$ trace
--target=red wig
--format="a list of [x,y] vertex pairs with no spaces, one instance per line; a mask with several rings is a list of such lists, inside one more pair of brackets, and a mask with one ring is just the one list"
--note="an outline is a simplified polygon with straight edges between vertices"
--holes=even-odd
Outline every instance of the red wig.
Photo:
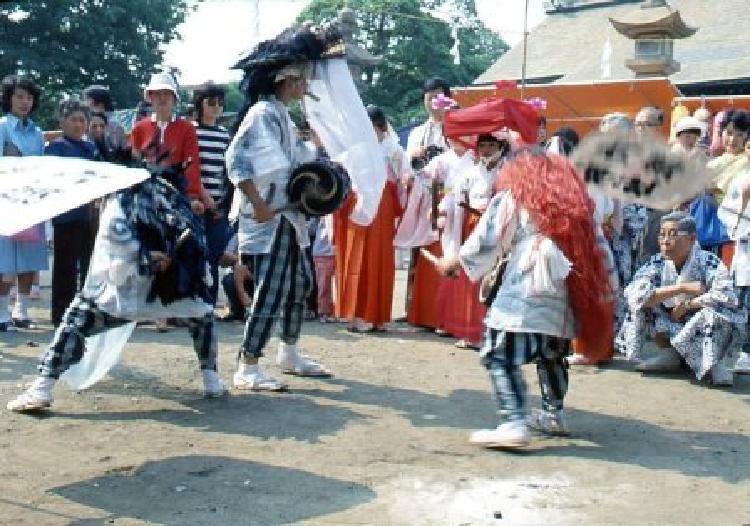
[[573,265],[566,280],[571,306],[577,322],[577,337],[590,360],[595,361],[608,358],[611,347],[611,331],[602,330],[603,323],[611,323],[611,313],[609,283],[601,252],[596,243],[593,215],[594,204],[589,196],[586,186],[573,165],[565,157],[523,149],[515,158],[507,163],[499,175],[496,184],[497,190],[509,190],[516,202],[528,212],[532,221],[542,234],[552,240]]

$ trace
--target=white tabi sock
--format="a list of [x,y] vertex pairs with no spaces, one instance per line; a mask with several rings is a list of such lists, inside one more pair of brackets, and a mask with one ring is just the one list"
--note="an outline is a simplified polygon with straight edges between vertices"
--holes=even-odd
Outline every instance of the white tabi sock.
[[280,342],[278,350],[277,361],[281,362],[285,362],[296,359],[298,355],[297,345],[293,344],[288,344],[284,342]]
[[0,323],[2,323],[10,321],[9,304],[9,295],[0,296]]
[[243,376],[255,376],[261,374],[260,368],[258,364],[249,365],[249,364],[240,363],[238,370],[239,374]]
[[54,388],[55,384],[57,380],[53,378],[43,377],[40,376],[36,378],[31,386],[30,385],[29,391],[39,398],[48,399],[52,399],[52,392]]
[[24,294],[18,293],[16,299],[16,303],[14,307],[12,316],[16,319],[25,320],[29,318],[27,309],[29,301],[29,294]]

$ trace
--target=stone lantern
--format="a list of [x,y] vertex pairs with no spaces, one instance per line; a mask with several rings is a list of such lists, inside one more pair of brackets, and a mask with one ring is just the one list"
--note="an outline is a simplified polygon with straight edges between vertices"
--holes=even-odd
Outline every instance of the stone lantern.
[[382,56],[375,56],[354,41],[354,35],[357,30],[356,12],[347,5],[340,12],[338,18],[338,22],[344,42],[346,54],[346,59],[353,78],[358,87],[361,87],[362,79],[362,72],[363,68],[378,65],[382,60]]
[[680,71],[680,64],[674,60],[674,40],[691,37],[699,29],[690,27],[683,21],[679,10],[674,10],[663,0],[648,0],[643,2],[639,8],[630,13],[623,19],[619,20],[609,19],[614,28],[621,34],[635,42],[635,57],[627,60],[625,65],[636,74],[636,78],[669,76]]

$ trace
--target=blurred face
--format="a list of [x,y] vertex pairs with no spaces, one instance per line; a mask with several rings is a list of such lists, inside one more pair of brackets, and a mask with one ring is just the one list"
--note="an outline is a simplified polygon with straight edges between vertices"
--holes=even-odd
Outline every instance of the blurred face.
[[81,111],[76,111],[64,118],[61,123],[62,130],[65,137],[76,140],[81,140],[86,132],[88,125],[85,113]]
[[382,142],[385,138],[387,136],[388,132],[387,128],[383,128],[373,124],[373,128],[377,137],[379,142]]
[[637,133],[657,133],[660,126],[656,112],[647,109],[645,110],[641,110],[637,115],[634,122],[635,129]]
[[722,133],[722,143],[724,147],[729,153],[736,154],[742,153],[745,147],[745,144],[747,140],[747,133],[736,128],[734,123],[729,123]]
[[463,144],[451,138],[447,138],[448,146],[460,157],[465,153],[467,149]]
[[287,77],[281,81],[277,90],[277,96],[281,99],[287,101],[302,100],[308,88],[307,79],[303,77]]
[[218,118],[222,115],[224,107],[224,99],[221,97],[207,97],[202,100],[202,105],[201,109],[203,122],[215,123]]
[[95,116],[90,119],[88,134],[93,140],[98,141],[102,140],[104,136],[105,132],[106,125],[104,121],[101,117]]
[[661,253],[667,258],[673,261],[675,265],[680,266],[685,263],[695,242],[696,236],[693,234],[687,234],[679,232],[679,225],[675,222],[664,222],[661,226],[658,238]]
[[686,151],[690,151],[694,149],[701,135],[692,131],[685,131],[678,135],[677,139],[680,144]]
[[162,116],[171,114],[173,110],[175,102],[175,97],[173,92],[169,90],[157,90],[148,92],[149,98],[155,113]]
[[106,113],[105,106],[105,105],[100,103],[96,103],[93,99],[87,97],[86,99],[86,103],[93,112],[97,112]]
[[27,118],[31,112],[32,106],[33,108],[34,99],[32,94],[24,88],[16,87],[11,98],[11,113],[18,118],[23,120]]
[[540,124],[538,128],[538,132],[537,143],[540,144],[546,142],[548,134],[547,133],[546,125],[544,124]]
[[427,113],[431,115],[439,120],[441,120],[445,112],[443,109],[432,110],[432,100],[443,93],[443,89],[436,89],[429,91],[425,92],[423,99],[423,103]]
[[489,158],[497,154],[500,150],[500,145],[498,141],[488,141],[484,141],[478,142],[477,147],[477,152],[479,156],[485,158]]

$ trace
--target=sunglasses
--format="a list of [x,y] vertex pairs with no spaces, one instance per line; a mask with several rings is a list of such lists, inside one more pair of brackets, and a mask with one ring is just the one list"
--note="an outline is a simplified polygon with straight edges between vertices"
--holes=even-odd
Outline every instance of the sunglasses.
[[209,97],[205,99],[205,101],[208,106],[224,106],[224,99],[215,97]]
[[658,233],[658,239],[674,240],[680,237],[690,235],[686,232],[674,231],[664,231]]

